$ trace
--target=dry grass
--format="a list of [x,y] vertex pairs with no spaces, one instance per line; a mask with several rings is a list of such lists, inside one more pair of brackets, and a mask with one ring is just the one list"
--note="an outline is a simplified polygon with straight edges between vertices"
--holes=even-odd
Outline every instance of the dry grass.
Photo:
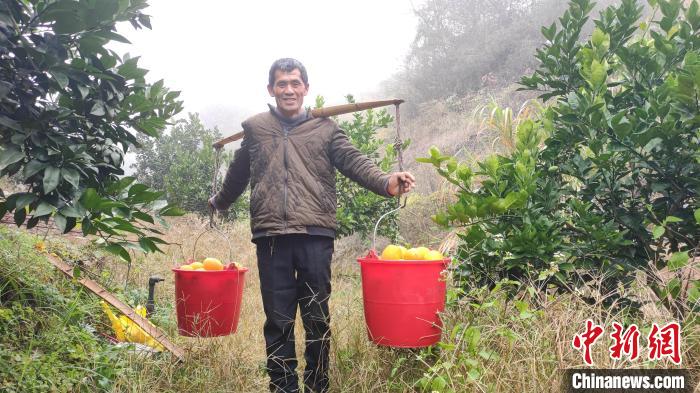
[[[247,275],[238,333],[222,338],[194,338],[176,337],[175,342],[187,349],[188,357],[183,365],[175,365],[164,362],[143,362],[136,360],[142,370],[139,377],[126,379],[119,383],[117,390],[140,392],[164,391],[259,392],[267,390],[267,377],[264,370],[265,346],[262,331],[264,319],[255,259],[255,247],[250,241],[249,226],[243,222],[223,227],[222,231],[231,241],[234,259],[251,268]],[[338,243],[333,269],[333,295],[330,303],[332,319],[332,369],[331,376],[334,391],[388,391],[386,380],[394,360],[393,351],[376,347],[368,342],[364,325],[359,268],[354,259],[367,250],[365,244],[354,236]],[[169,305],[174,302],[174,285],[170,268],[182,263],[182,249],[190,258],[196,237],[205,231],[207,225],[193,216],[176,219],[167,235],[168,240],[182,245],[169,247],[164,255],[152,255],[139,266],[133,268],[129,284],[143,287],[151,274],[159,274],[167,279],[157,289],[156,304]],[[197,245],[196,257],[213,256],[226,257],[229,241],[210,231],[202,236]],[[300,361],[299,370],[303,369],[303,331],[300,318],[297,318],[296,330],[297,354]]]
[[[410,139],[411,143],[404,155],[404,169],[411,171],[417,178],[416,190],[421,193],[429,194],[444,187],[442,178],[436,175],[431,165],[415,163],[415,158],[426,156],[430,146],[437,146],[442,152],[455,156],[458,160],[470,163],[500,150],[492,145],[494,140],[500,136],[498,132],[483,127],[483,118],[478,113],[484,102],[494,101],[503,107],[520,108],[522,104],[533,97],[532,92],[517,92],[518,85],[513,85],[504,89],[495,91],[480,91],[466,97],[450,101],[435,101],[421,104],[417,115],[402,117],[401,133],[404,139]],[[397,134],[393,124],[390,128],[381,130],[379,135],[386,140],[393,141]]]
[[[583,366],[581,354],[572,348],[571,339],[581,331],[587,318],[592,318],[609,329],[613,320],[622,321],[622,316],[577,301],[569,296],[541,298],[532,318],[519,318],[520,312],[499,293],[472,300],[476,305],[495,301],[495,307],[478,309],[466,301],[452,304],[444,315],[445,333],[442,340],[455,348],[426,351],[377,347],[368,341],[364,321],[359,267],[355,259],[366,252],[366,244],[354,236],[337,241],[332,276],[333,294],[330,302],[332,326],[331,392],[409,392],[418,390],[417,382],[433,365],[454,364],[445,375],[452,391],[527,392],[558,391],[562,369]],[[240,222],[221,228],[232,244],[234,259],[250,268],[247,278],[238,332],[230,336],[218,338],[196,338],[174,337],[175,342],[187,349],[188,356],[183,364],[174,364],[167,359],[145,360],[135,357],[131,360],[138,373],[118,381],[116,391],[141,392],[172,392],[195,391],[220,392],[262,392],[267,390],[267,377],[264,370],[265,351],[262,330],[264,321],[253,245],[249,240],[250,234],[247,222]],[[164,320],[174,321],[174,285],[170,268],[183,262],[182,252],[178,246],[170,246],[163,255],[151,255],[132,269],[129,287],[145,287],[148,277],[153,274],[161,274],[167,280],[157,288],[156,304],[170,315]],[[449,335],[456,327],[477,326],[481,332],[480,349],[494,351],[499,358],[490,360],[479,359],[480,377],[475,382],[465,378],[470,369],[462,360],[469,354],[460,338]],[[186,254],[191,254],[195,239],[207,226],[194,216],[176,218],[166,236],[171,242],[180,243]],[[199,240],[197,258],[207,255],[224,257],[227,253],[228,239],[206,232]],[[683,332],[683,361],[685,367],[697,367],[700,360],[697,355],[700,332],[696,330]],[[597,367],[621,368],[647,366],[639,361],[632,363],[612,362],[607,355],[606,344],[598,343],[594,349],[594,361]],[[299,369],[303,369],[303,330],[298,318],[296,334]],[[637,323],[661,322],[665,314],[656,309]],[[657,363],[653,367],[667,367],[667,363]],[[508,331],[512,332],[510,340],[503,334]],[[114,267],[123,274],[124,267]],[[174,336],[174,325],[168,328]]]

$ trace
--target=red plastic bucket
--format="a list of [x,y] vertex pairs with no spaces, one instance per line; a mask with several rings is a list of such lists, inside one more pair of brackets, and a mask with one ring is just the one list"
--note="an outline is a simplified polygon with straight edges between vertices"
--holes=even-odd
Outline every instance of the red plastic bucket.
[[211,337],[228,335],[236,331],[239,319],[245,274],[249,269],[243,268],[235,270],[207,271],[191,271],[176,269],[172,269],[175,275],[176,308],[179,334],[184,336]]
[[365,319],[370,340],[379,345],[384,346],[408,348],[426,347],[437,343],[440,339],[442,331],[442,324],[438,314],[445,309],[446,288],[443,273],[450,260],[426,261],[405,261],[383,260],[366,257],[358,259],[361,269]]

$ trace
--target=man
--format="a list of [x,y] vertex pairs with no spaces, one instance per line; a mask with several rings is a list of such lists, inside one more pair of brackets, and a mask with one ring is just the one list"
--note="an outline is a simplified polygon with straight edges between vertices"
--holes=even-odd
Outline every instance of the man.
[[276,107],[245,120],[242,124],[244,135],[241,146],[230,165],[220,192],[210,199],[211,206],[219,210],[227,209],[251,183],[250,210],[253,241],[256,245],[262,297],[266,318],[264,333],[267,349],[267,367],[270,378],[270,390],[274,392],[298,392],[297,365],[294,343],[294,323],[298,306],[301,311],[306,340],[304,382],[306,392],[325,392],[328,388],[328,370],[330,337],[328,301],[331,290],[331,263],[336,225],[335,169],[375,193],[389,197],[398,194],[402,185],[405,193],[414,187],[414,177],[408,172],[384,174],[370,159],[355,148],[335,122],[326,118],[312,118],[302,105],[309,87],[306,69],[298,60],[286,58],[275,61],[269,71],[268,92],[276,100]]

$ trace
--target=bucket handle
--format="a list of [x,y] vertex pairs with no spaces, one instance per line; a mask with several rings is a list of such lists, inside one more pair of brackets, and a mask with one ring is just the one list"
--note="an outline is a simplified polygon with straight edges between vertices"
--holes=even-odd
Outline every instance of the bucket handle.
[[228,255],[229,257],[228,262],[231,262],[233,260],[232,255],[232,244],[228,235],[216,226],[213,220],[210,216],[210,223],[206,224],[207,228],[197,236],[193,245],[192,258],[194,259],[196,254],[197,244],[201,237],[205,234],[209,232],[214,232],[224,239],[225,239],[228,245]]
[[407,202],[407,198],[405,197],[404,196],[403,203],[401,203],[401,194],[399,194],[398,207],[382,215],[377,221],[374,228],[372,244],[372,250],[376,250],[376,237],[378,229],[378,227],[380,223],[384,218],[390,214],[394,213],[405,207]]

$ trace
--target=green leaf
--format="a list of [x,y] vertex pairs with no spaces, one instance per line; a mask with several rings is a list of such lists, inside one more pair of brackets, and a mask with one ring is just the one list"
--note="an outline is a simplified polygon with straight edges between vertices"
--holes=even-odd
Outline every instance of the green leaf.
[[23,159],[25,155],[22,151],[14,147],[10,147],[5,149],[0,152],[1,156],[0,157],[0,171],[4,169],[8,166],[17,162]]
[[27,163],[24,167],[23,172],[24,180],[28,180],[32,176],[40,171],[44,170],[48,164],[40,161],[35,158]]
[[166,124],[165,120],[155,117],[148,117],[150,118],[141,119],[133,126],[139,131],[153,137],[158,137],[161,131],[165,128]]
[[133,217],[134,217],[138,219],[149,223],[154,224],[154,220],[153,219],[150,215],[143,212],[137,211],[132,213]]
[[156,200],[161,197],[164,193],[162,192],[156,192],[144,191],[132,197],[132,202],[135,203],[147,203],[152,202]]
[[78,265],[75,265],[72,270],[72,276],[74,280],[80,280],[82,276],[82,271]]
[[161,251],[153,241],[146,237],[143,237],[139,238],[139,244],[144,251],[148,253],[153,252],[159,252]]
[[132,197],[136,195],[140,195],[148,190],[148,186],[143,184],[134,184],[133,186],[129,188],[128,193],[128,197]]
[[688,304],[693,305],[699,302],[700,302],[700,280],[693,280],[689,286],[687,299],[688,297]]
[[684,221],[681,218],[673,216],[668,216],[664,219],[664,223],[675,223]]
[[115,243],[109,243],[104,247],[106,251],[111,253],[119,257],[123,260],[127,262],[131,262],[131,258],[130,255],[126,249],[119,244]]
[[137,65],[139,57],[135,57],[126,61],[120,66],[118,68],[118,73],[122,76],[128,80],[133,79],[141,78],[145,76],[148,71],[144,69],[139,69]]
[[38,217],[46,215],[53,213],[56,209],[55,207],[48,203],[44,201],[43,201],[39,203],[39,205],[32,212],[33,216]]
[[687,20],[691,25],[694,30],[698,30],[700,27],[700,7],[697,1],[693,0],[687,10],[686,15]]
[[104,116],[106,112],[105,111],[104,103],[103,102],[98,100],[99,101],[95,101],[90,112],[91,115],[100,116]]
[[67,218],[59,214],[57,214],[53,216],[54,222],[56,226],[62,234],[66,232],[67,224]]
[[624,113],[620,113],[613,118],[611,122],[611,125],[615,134],[622,139],[629,135],[632,130],[632,125],[629,121],[624,115]]
[[666,294],[670,294],[673,299],[677,299],[681,291],[681,285],[680,280],[676,277],[669,281],[669,282],[666,287],[665,292]]
[[665,232],[665,228],[662,226],[655,226],[653,229],[652,233],[653,239],[657,239],[662,236]]
[[575,267],[574,264],[570,263],[562,263],[558,265],[558,266],[561,271],[569,272],[573,271]]
[[689,255],[687,251],[677,252],[672,255],[668,262],[668,268],[671,272],[685,267],[689,259]]
[[17,193],[19,194],[15,194],[16,198],[14,204],[14,209],[24,209],[25,207],[33,202],[38,199],[37,195],[33,193]]
[[91,188],[87,188],[84,192],[81,198],[81,203],[86,209],[91,210],[96,210],[99,208],[101,200],[95,189]]
[[600,88],[605,82],[607,78],[607,68],[605,64],[598,61],[594,59],[591,65],[591,75],[589,81],[594,88]]
[[[6,116],[0,114],[0,125],[10,128],[16,131],[22,131],[22,128],[18,122]],[[0,169],[2,169],[1,166]]]
[[439,375],[437,375],[432,381],[430,386],[432,391],[442,392],[447,386],[448,382],[447,381],[443,376]]
[[648,152],[652,152],[655,148],[661,145],[662,145],[663,141],[661,138],[655,137],[657,138],[653,138],[645,145],[644,150]]
[[20,209],[15,209],[14,215],[14,219],[15,223],[18,227],[22,225],[24,223],[26,216],[26,209],[22,208]]
[[76,202],[73,206],[66,206],[60,209],[61,214],[66,217],[79,218],[83,218],[86,212],[84,208],[80,202]]
[[176,206],[168,206],[159,211],[159,215],[162,216],[181,216],[185,214],[186,212],[182,209]]
[[76,170],[71,168],[62,168],[61,171],[61,175],[63,179],[72,185],[76,188],[79,188],[80,177],[80,173]]
[[51,74],[61,89],[65,89],[68,85],[69,80],[67,76],[63,73],[59,71],[52,71]]
[[54,190],[58,186],[60,178],[60,169],[52,166],[47,166],[44,171],[43,182],[43,193],[48,194]]
[[110,31],[103,31],[98,33],[100,34],[99,35],[109,40],[120,42],[127,44],[131,44],[131,43],[128,39],[121,35],[117,33]]
[[38,15],[43,22],[54,22],[53,29],[58,34],[71,34],[79,32],[85,29],[85,15],[87,11],[86,7],[78,2],[67,0],[60,0],[50,4]]
[[700,208],[694,211],[694,217],[696,221],[697,224],[700,225]]
[[548,40],[553,42],[554,38],[556,31],[556,22],[553,22],[548,28],[544,26],[541,27],[541,31],[542,35]]

